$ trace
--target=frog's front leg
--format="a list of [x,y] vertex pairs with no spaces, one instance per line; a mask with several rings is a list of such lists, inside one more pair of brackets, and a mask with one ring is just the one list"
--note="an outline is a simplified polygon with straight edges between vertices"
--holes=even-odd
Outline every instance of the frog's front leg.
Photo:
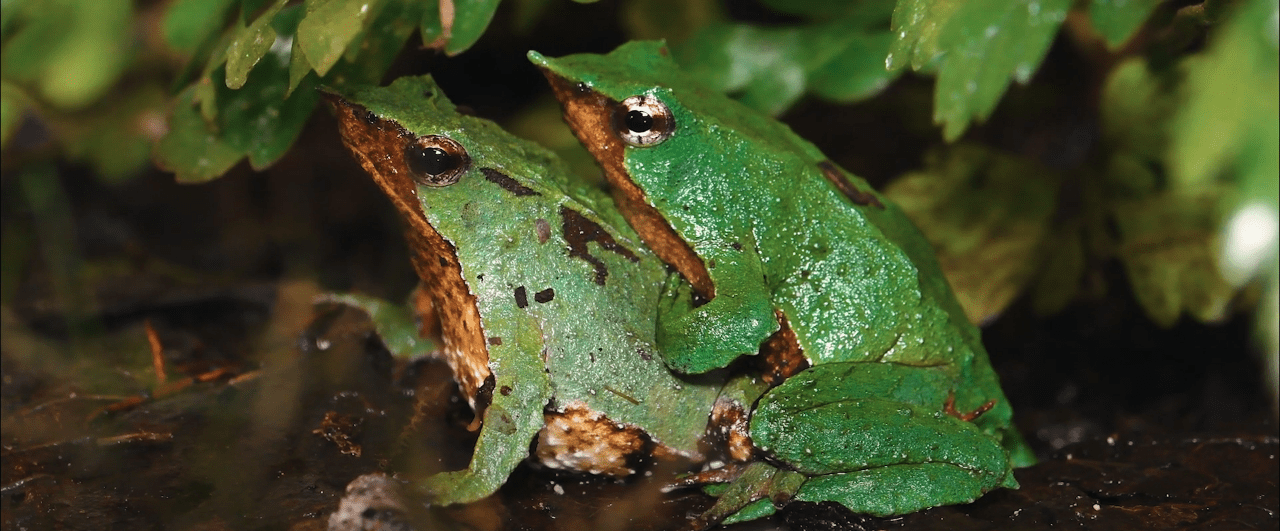
[[659,308],[656,339],[668,367],[679,373],[696,374],[723,367],[744,354],[757,354],[761,343],[779,329],[763,270],[763,263],[753,244],[734,244],[729,252],[712,254],[705,262],[715,282],[715,295],[708,301],[695,293],[691,285],[678,275],[670,276]]
[[528,456],[531,442],[544,424],[544,409],[553,394],[541,356],[541,334],[533,324],[525,323],[535,333],[522,335],[518,340],[490,346],[490,365],[494,379],[492,402],[483,410],[483,422],[470,464],[466,469],[436,474],[422,481],[418,487],[428,494],[433,503],[444,505],[470,502],[490,495],[502,485],[516,466]]

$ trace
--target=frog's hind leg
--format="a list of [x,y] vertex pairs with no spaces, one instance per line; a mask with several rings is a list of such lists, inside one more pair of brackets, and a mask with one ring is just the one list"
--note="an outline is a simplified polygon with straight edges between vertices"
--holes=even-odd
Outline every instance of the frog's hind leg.
[[785,505],[796,493],[806,481],[805,475],[790,471],[780,470],[765,462],[757,461],[741,467],[740,472],[729,484],[707,487],[710,492],[718,495],[717,503],[690,523],[687,529],[698,530],[705,529],[718,523],[729,524],[757,519],[773,514],[778,506]]
[[856,513],[883,517],[910,513],[934,506],[971,503],[992,487],[991,482],[980,474],[948,463],[918,463],[872,468],[847,473],[833,474],[811,478],[796,493],[795,500],[812,502],[835,501]]

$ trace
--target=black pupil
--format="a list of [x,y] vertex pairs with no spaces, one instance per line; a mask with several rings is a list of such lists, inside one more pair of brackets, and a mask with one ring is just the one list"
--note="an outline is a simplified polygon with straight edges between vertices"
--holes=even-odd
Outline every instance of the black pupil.
[[631,110],[626,114],[625,123],[629,130],[638,133],[643,133],[648,131],[653,128],[654,122],[653,117],[646,112],[641,110]]
[[432,175],[440,175],[456,168],[459,163],[458,157],[438,147],[430,147],[423,149],[417,150],[409,161],[411,168],[415,171]]

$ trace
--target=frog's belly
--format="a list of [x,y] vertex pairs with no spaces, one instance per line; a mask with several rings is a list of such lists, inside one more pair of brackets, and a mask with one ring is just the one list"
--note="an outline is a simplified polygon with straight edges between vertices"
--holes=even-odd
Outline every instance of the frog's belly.
[[535,456],[546,467],[620,477],[635,473],[634,464],[640,459],[652,453],[654,444],[644,431],[635,426],[612,421],[602,413],[589,409],[584,402],[571,402],[564,407],[562,412],[548,411],[544,414],[545,425],[538,435]]

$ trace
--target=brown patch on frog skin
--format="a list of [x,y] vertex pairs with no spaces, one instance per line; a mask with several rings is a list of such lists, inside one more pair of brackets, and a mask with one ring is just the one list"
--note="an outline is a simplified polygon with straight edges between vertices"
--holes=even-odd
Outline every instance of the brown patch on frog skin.
[[421,207],[412,173],[404,159],[404,148],[416,137],[393,121],[380,119],[361,106],[353,104],[334,94],[324,93],[324,97],[335,109],[343,142],[388,197],[406,222],[406,240],[410,249],[412,264],[421,282],[423,297],[429,299],[440,324],[444,356],[464,394],[477,413],[477,418],[482,418],[483,408],[479,395],[484,382],[492,377],[488,364],[488,352],[475,297],[463,279],[454,248],[427,221]]
[[523,286],[517,286],[514,291],[514,296],[517,307],[521,309],[526,308],[528,305],[527,289]]
[[566,207],[561,207],[561,214],[563,219],[562,233],[569,246],[569,256],[582,259],[592,265],[595,271],[594,282],[599,285],[604,286],[608,275],[607,268],[603,261],[589,253],[587,244],[594,240],[603,249],[614,252],[633,262],[638,262],[639,258],[630,250],[617,243],[613,236],[599,225],[576,211]]
[[549,224],[544,218],[539,218],[535,220],[535,233],[540,244],[544,244],[550,239],[551,229]]
[[490,168],[480,168],[487,181],[494,183],[518,197],[536,195],[542,195],[535,191],[522,185],[514,179],[507,175],[497,170]]
[[715,402],[710,417],[706,434],[706,440],[714,446],[724,448],[729,458],[735,461],[744,462],[751,459],[754,447],[749,434],[749,416],[742,405],[736,401],[720,398]]
[[619,208],[644,242],[665,262],[675,267],[693,286],[697,292],[710,299],[715,297],[715,287],[703,262],[684,239],[680,237],[659,212],[647,203],[644,193],[630,178],[624,164],[625,145],[614,129],[613,111],[620,104],[583,84],[575,83],[544,69],[543,73],[549,81],[557,98],[562,103],[564,119],[582,143],[600,164],[610,185]]
[[442,342],[442,335],[441,324],[434,305],[434,300],[420,281],[410,295],[410,305],[413,312],[420,337],[430,339],[436,342]]
[[857,205],[874,207],[878,209],[884,209],[884,205],[873,193],[860,190],[850,181],[844,173],[829,160],[822,160],[817,165],[824,177],[830,182],[851,201]]
[[791,376],[800,372],[809,367],[810,363],[799,344],[795,333],[790,327],[785,315],[780,310],[775,310],[775,317],[779,324],[780,328],[760,345],[759,355],[756,359],[760,367],[761,378],[772,387],[780,384]]
[[644,431],[634,426],[617,423],[599,412],[591,410],[584,402],[576,401],[566,405],[562,412],[548,411],[544,413],[545,427],[539,432],[535,454],[546,467],[619,477],[636,473],[630,463],[649,454],[654,444]]

